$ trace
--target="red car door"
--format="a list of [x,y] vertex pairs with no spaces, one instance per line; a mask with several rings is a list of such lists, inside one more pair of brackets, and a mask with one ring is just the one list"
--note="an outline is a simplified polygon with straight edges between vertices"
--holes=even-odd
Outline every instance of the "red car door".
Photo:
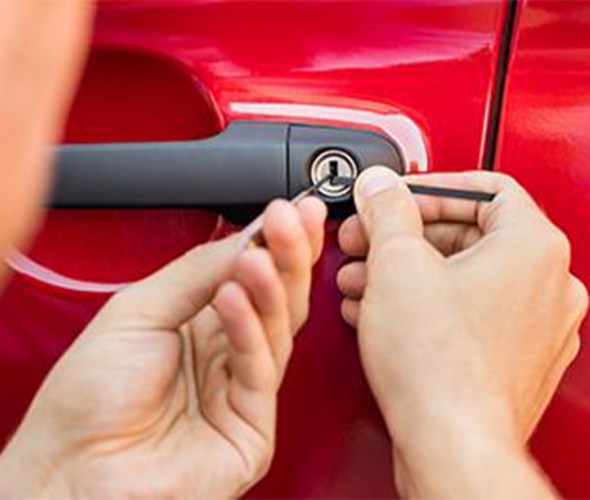
[[[552,1],[532,0],[521,6],[515,26],[515,43],[509,67],[496,168],[514,176],[527,187],[541,206],[566,233],[572,243],[572,271],[590,287],[590,168],[588,164],[590,145],[588,134],[590,127],[590,61],[587,56],[590,49],[590,3],[581,1]],[[590,350],[587,340],[590,324],[588,317],[582,327],[582,346],[578,357],[563,381],[549,409],[532,439],[532,449],[562,494],[569,498],[590,498],[590,477],[587,472],[590,460]]]
[[[507,0],[410,0],[333,2],[318,0],[258,1],[150,0],[141,1],[100,2],[90,57],[64,136],[64,143],[158,142],[195,140],[216,137],[238,120],[322,125],[350,130],[371,130],[397,145],[407,170],[465,170],[517,163],[507,145],[520,102],[528,96],[517,76],[509,80],[506,118],[499,129],[511,38],[524,20],[538,21],[536,9],[527,6],[521,19],[515,3]],[[188,248],[235,230],[235,226],[216,211],[187,208],[117,209],[50,210],[28,255],[11,258],[16,272],[0,303],[0,436],[6,440],[17,425],[42,378],[114,289],[149,273]],[[316,269],[310,320],[297,339],[296,348],[280,397],[277,451],[270,473],[249,495],[271,497],[379,497],[396,495],[392,483],[390,443],[360,368],[354,332],[341,321],[334,274],[343,261],[335,242],[338,220],[328,223],[328,239],[323,257]],[[538,440],[540,456],[551,466],[552,430]],[[532,169],[530,185],[543,186],[544,171]],[[560,466],[552,466],[565,486],[570,479]],[[550,87],[538,87],[541,101]],[[505,139],[497,158],[497,138]],[[581,426],[582,415],[568,417]],[[510,70],[518,70],[518,52]],[[561,422],[553,412],[553,428]],[[533,158],[533,147],[522,149]]]

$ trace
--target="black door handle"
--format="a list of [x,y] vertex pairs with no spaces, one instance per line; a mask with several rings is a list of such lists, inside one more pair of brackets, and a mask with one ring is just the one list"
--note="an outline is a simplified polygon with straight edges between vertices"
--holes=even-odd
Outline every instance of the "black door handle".
[[[289,197],[311,185],[310,168],[319,155],[331,150],[347,155],[359,171],[373,164],[387,165],[401,173],[403,169],[402,157],[394,144],[379,134],[355,129],[257,121],[234,121],[221,133],[211,138],[195,141],[64,145],[57,148],[57,169],[54,187],[48,205],[55,208],[126,208],[175,207],[212,207],[263,204],[276,197]],[[348,195],[328,195],[326,201],[337,202],[348,199]]]

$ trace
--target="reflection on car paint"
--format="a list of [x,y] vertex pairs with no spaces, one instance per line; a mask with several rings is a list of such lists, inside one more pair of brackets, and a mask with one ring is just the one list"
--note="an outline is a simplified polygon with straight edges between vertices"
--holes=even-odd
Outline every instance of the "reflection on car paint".
[[426,137],[415,121],[401,112],[395,111],[385,114],[359,109],[295,103],[273,103],[235,102],[230,104],[231,111],[237,114],[259,118],[266,117],[281,118],[288,122],[294,119],[301,119],[307,122],[313,122],[318,121],[350,126],[359,125],[379,131],[395,142],[398,146],[408,173],[423,172],[427,171],[429,166],[429,158]]

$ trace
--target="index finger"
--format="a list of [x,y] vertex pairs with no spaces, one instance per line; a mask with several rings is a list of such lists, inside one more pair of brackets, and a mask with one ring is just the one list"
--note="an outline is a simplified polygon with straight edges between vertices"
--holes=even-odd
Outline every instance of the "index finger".
[[424,223],[445,222],[452,222],[478,225],[485,234],[501,227],[530,225],[531,221],[538,221],[541,212],[531,197],[513,178],[501,173],[482,171],[409,175],[404,178],[410,183],[415,182],[423,185],[491,192],[497,194],[492,202],[486,203],[451,198],[417,195],[416,198]]

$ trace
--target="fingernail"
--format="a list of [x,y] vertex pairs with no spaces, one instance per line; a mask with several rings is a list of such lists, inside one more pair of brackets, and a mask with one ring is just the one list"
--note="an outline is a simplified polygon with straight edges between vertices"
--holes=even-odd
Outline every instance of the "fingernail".
[[381,166],[376,166],[365,170],[359,177],[356,183],[359,191],[359,194],[364,197],[370,197],[384,190],[397,187],[401,183],[401,178],[396,172],[389,168]]

